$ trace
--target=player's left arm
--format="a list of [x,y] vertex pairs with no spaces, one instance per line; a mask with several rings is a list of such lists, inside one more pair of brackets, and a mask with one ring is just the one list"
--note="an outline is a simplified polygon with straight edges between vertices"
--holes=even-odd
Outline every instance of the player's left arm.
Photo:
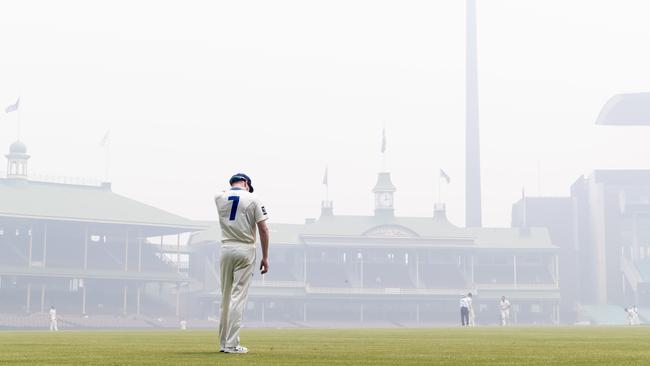
[[254,210],[255,220],[259,233],[262,252],[262,259],[260,265],[260,270],[262,275],[268,272],[269,268],[268,251],[269,253],[269,239],[270,235],[268,226],[266,222],[268,218],[268,214],[266,209],[262,203],[259,200],[255,199],[254,204]]
[[262,259],[260,265],[261,274],[267,273],[269,269],[268,255],[269,249],[269,229],[267,223],[266,225],[266,220],[262,220],[257,223],[258,230],[260,235],[260,239],[262,252]]

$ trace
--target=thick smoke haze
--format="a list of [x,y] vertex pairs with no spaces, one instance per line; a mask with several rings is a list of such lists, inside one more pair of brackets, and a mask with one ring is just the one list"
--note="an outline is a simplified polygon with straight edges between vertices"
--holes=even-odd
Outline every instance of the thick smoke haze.
[[[211,197],[234,171],[250,173],[275,222],[298,222],[317,215],[324,192],[321,182],[325,166],[329,166],[330,195],[337,213],[370,214],[373,209],[372,187],[381,168],[380,146],[382,126],[388,131],[387,166],[397,187],[396,210],[399,216],[430,216],[437,194],[438,168],[443,168],[451,177],[451,184],[442,188],[451,222],[464,224],[464,1],[276,1],[238,2],[220,1],[162,2],[14,1],[0,4],[0,31],[3,51],[0,60],[0,104],[8,105],[21,96],[21,139],[30,147],[30,173],[104,178],[104,153],[98,143],[110,129],[110,179],[116,192],[194,219],[215,219]],[[478,1],[478,53],[484,226],[509,226],[511,205],[520,196],[523,185],[528,195],[567,195],[570,184],[592,169],[648,167],[650,129],[642,128],[612,128],[593,125],[601,106],[615,93],[649,91],[650,25],[647,21],[650,5],[644,1]],[[16,139],[16,113],[0,115],[0,151]]]

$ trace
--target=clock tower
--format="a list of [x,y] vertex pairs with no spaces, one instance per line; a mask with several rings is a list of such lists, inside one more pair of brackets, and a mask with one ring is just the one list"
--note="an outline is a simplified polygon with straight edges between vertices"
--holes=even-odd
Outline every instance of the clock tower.
[[380,172],[375,186],[372,191],[375,196],[375,216],[380,217],[394,217],[394,193],[396,189],[391,180],[390,172]]

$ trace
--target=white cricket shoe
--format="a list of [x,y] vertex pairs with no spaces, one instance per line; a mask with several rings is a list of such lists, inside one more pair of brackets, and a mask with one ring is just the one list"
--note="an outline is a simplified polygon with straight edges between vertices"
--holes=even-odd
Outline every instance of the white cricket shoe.
[[224,349],[225,354],[226,353],[243,354],[248,353],[248,348],[241,346],[237,346],[235,347],[228,347]]

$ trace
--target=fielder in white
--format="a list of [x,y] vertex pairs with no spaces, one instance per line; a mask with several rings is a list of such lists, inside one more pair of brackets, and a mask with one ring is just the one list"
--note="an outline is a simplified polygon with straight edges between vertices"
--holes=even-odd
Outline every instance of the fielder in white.
[[50,331],[58,331],[57,317],[56,310],[52,305],[50,309],[49,311],[50,329]]
[[260,268],[262,274],[267,273],[269,268],[268,258],[269,230],[266,224],[268,217],[267,211],[253,192],[252,181],[248,176],[242,173],[238,173],[231,177],[230,182],[231,188],[219,194],[215,198],[222,234],[220,270],[222,298],[221,303],[221,313],[219,329],[220,337],[220,351],[228,353],[247,353],[248,349],[240,345],[239,333],[243,312],[245,308],[249,286],[252,279],[255,258],[256,228],[259,232],[262,252]]
[[511,305],[509,301],[504,297],[506,296],[502,296],[500,302],[501,323],[502,327],[510,324],[510,311]]
[[473,304],[474,303],[470,302],[469,315],[469,327],[475,327],[476,325],[476,321],[475,323],[476,317],[475,311],[473,305]]
[[630,308],[626,308],[624,309],[627,315],[628,319],[628,325],[632,326],[633,324],[634,326],[634,319],[635,315],[634,310],[631,306]]

